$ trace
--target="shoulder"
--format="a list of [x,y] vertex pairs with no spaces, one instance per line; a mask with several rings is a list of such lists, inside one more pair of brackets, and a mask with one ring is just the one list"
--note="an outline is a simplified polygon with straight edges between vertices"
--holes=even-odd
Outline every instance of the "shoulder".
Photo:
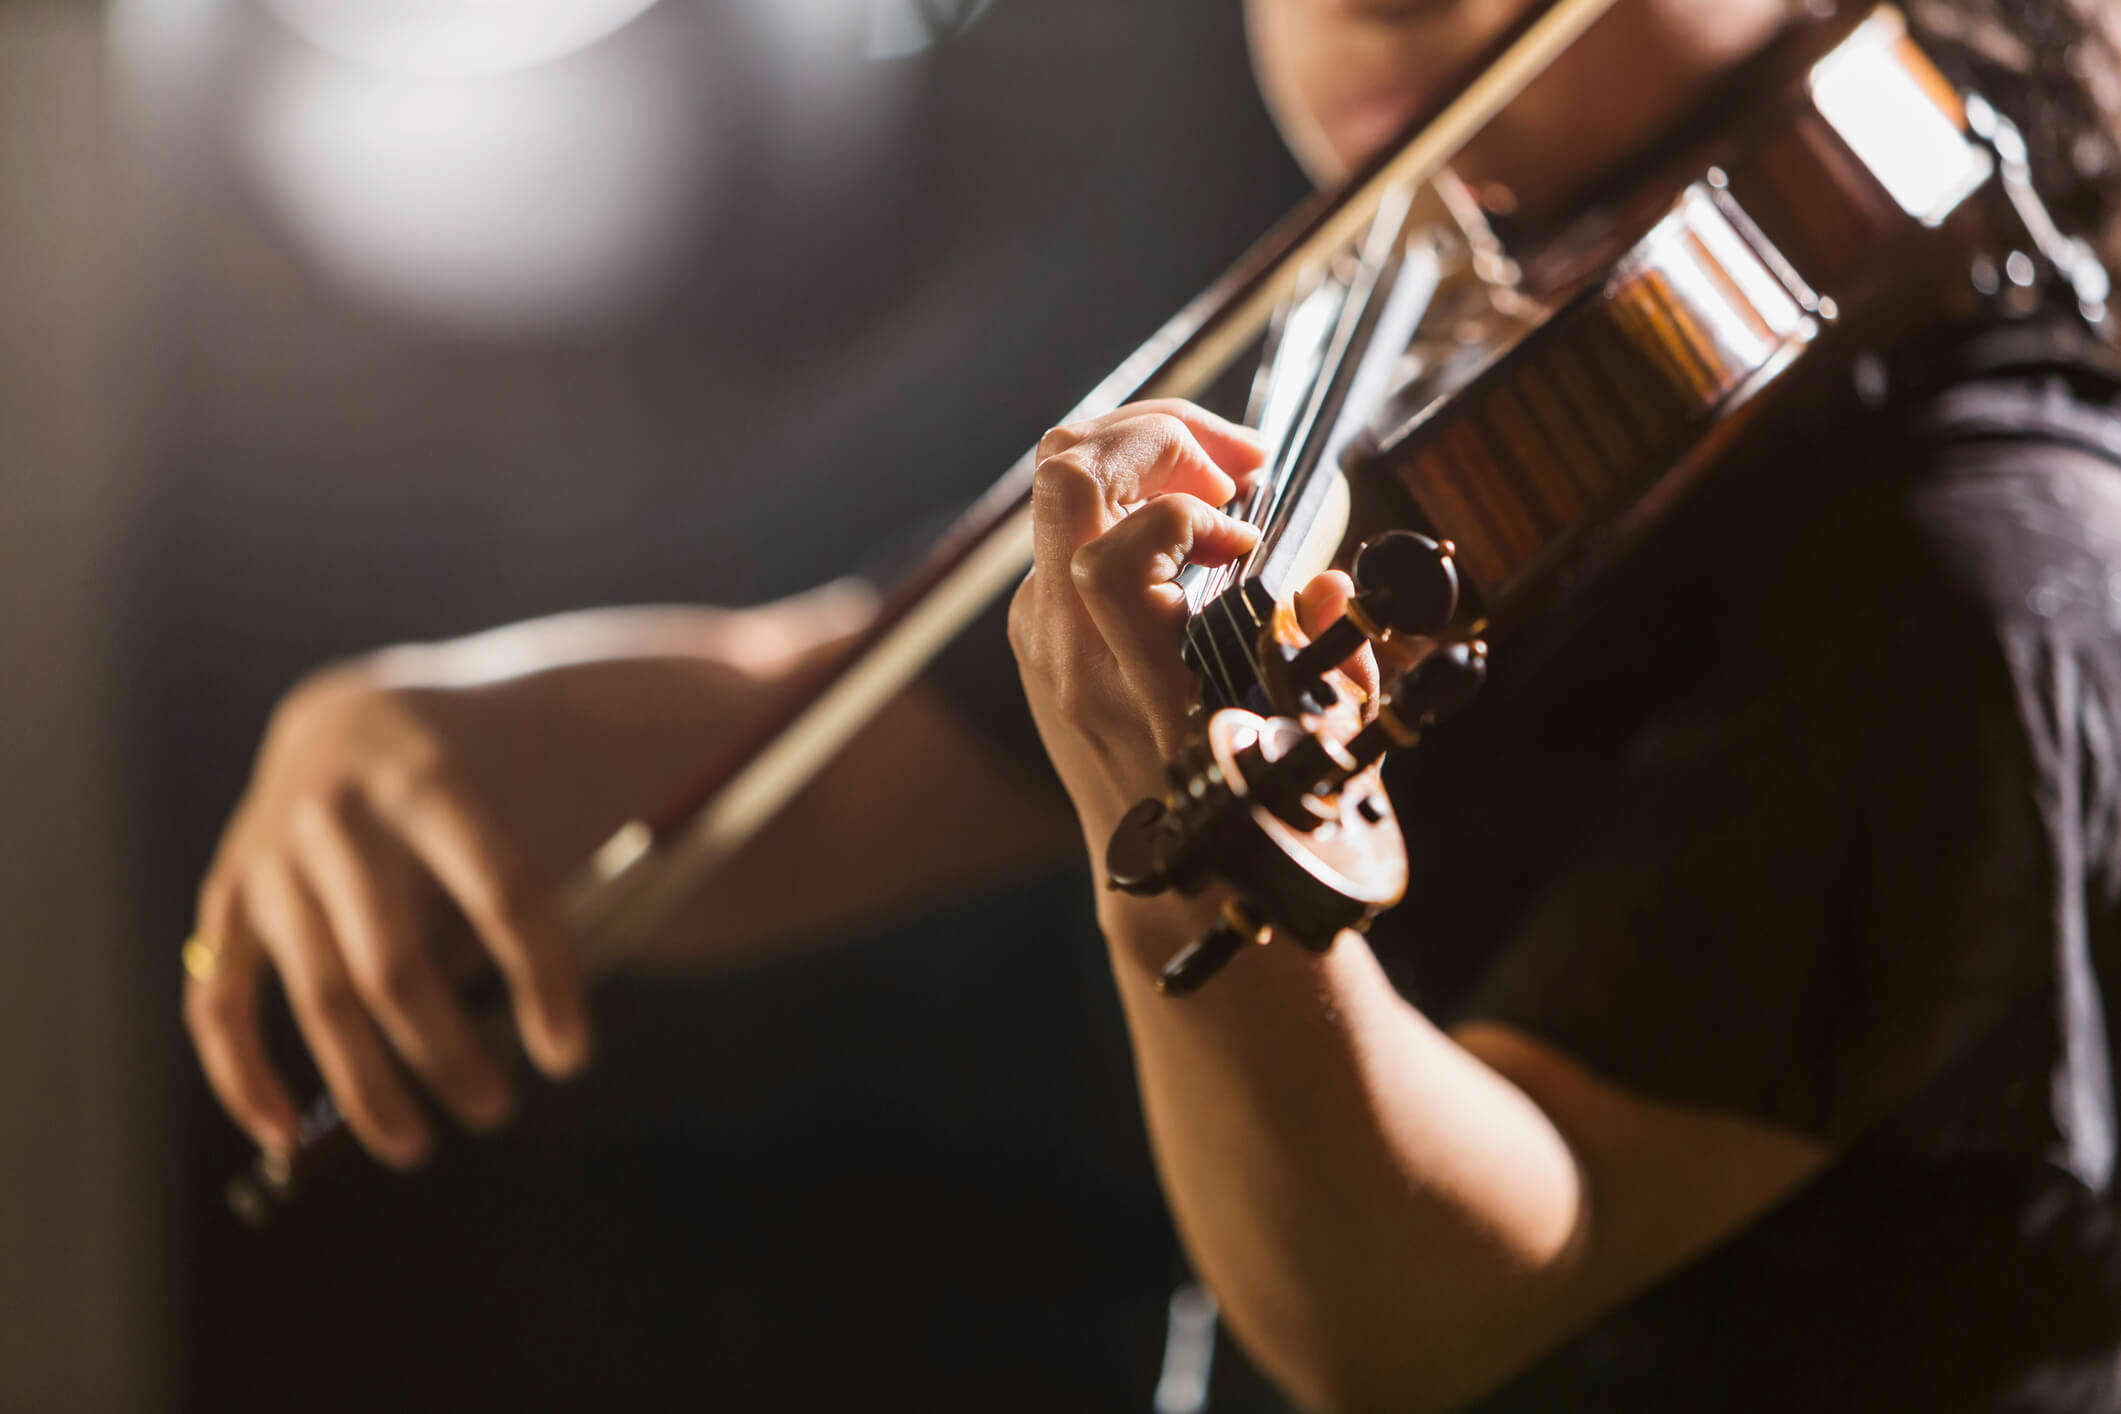
[[1895,508],[1938,584],[2007,633],[2030,633],[2089,648],[2111,647],[2121,632],[2121,405],[2090,399],[2059,374],[1966,384],[1939,395],[1912,426],[1914,467]]
[[1953,707],[1933,696],[1948,686],[1963,693],[1978,679],[2005,688],[2057,654],[2077,658],[2087,670],[2121,671],[2121,377],[2056,362],[2009,366],[1980,376],[1957,378],[1785,453],[1800,462],[1781,491],[1769,486],[1746,509],[1754,575],[1721,628],[1728,659],[1757,675],[1764,663],[1817,685],[1866,694],[1842,708],[1873,719],[1909,694],[1931,695],[1926,721]]
[[1684,587],[1714,608],[1662,627],[1661,637],[1696,628],[1711,640],[1700,669],[1651,698],[1600,791],[1597,808],[1523,918],[1474,1011],[1518,1026],[1651,1095],[1745,1113],[1839,1142],[1890,1110],[2051,969],[2121,863],[2121,466],[2073,432],[2020,414],[2048,403],[2101,429],[2114,414],[2036,376],[1990,403],[1978,424],[1934,399],[1907,415],[1845,425],[1824,449],[1764,448],[1753,481],[1690,563]]

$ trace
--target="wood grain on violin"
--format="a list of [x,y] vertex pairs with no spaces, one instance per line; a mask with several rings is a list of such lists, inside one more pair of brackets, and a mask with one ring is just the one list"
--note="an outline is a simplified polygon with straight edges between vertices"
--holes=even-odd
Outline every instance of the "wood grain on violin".
[[1556,312],[1463,388],[1432,402],[1387,436],[1374,464],[1402,488],[1425,523],[1454,541],[1467,578],[1491,616],[1521,616],[1529,592],[1558,567],[1615,552],[1736,430],[1758,395],[1831,323],[1872,310],[1919,277],[1931,260],[1909,258],[1993,170],[1957,94],[1909,37],[1897,11],[1882,7],[1804,71],[1804,80],[1760,121],[1744,145],[1716,150],[1609,271],[1584,283]]

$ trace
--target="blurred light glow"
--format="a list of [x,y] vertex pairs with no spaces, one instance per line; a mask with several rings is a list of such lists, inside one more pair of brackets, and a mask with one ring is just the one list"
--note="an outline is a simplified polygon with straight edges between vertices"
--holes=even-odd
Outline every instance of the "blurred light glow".
[[1910,217],[1936,226],[1992,173],[1993,160],[1970,140],[1891,51],[1904,40],[1905,30],[1897,18],[1880,11],[1814,68],[1809,81],[1816,107]]
[[944,38],[969,28],[991,6],[991,0],[870,0],[869,54],[872,59],[885,60],[907,58],[926,50]]
[[592,322],[631,304],[667,277],[707,156],[699,136],[697,59],[683,45],[645,43],[610,46],[526,71],[474,78],[428,76],[380,70],[288,44],[262,75],[244,124],[245,155],[266,201],[320,266],[361,297],[399,310],[462,325],[507,328]]
[[439,77],[505,73],[547,63],[588,46],[620,29],[653,5],[656,0],[267,0],[268,7],[291,29],[325,52],[395,72]]
[[128,99],[139,99],[142,86],[161,94],[176,77],[202,69],[222,21],[219,0],[111,0],[104,13],[112,54],[121,67],[120,92]]

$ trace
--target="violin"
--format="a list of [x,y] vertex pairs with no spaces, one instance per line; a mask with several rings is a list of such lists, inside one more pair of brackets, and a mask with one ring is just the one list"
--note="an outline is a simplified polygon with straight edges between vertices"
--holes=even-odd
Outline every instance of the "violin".
[[[1142,895],[1228,886],[1221,920],[1165,967],[1159,986],[1168,995],[1191,993],[1247,946],[1280,936],[1319,953],[1399,901],[1407,880],[1403,843],[1375,770],[1387,750],[1417,746],[1426,727],[1466,706],[1485,677],[1488,637],[1515,633],[1639,543],[1757,421],[1868,346],[1904,344],[1926,327],[1972,316],[2001,259],[2024,314],[2048,291],[2104,332],[2107,277],[2088,246],[2060,235],[2032,189],[2019,136],[1986,102],[1955,90],[1914,40],[1899,11],[1886,6],[1794,41],[1769,57],[1772,100],[1671,163],[1685,180],[1659,184],[1597,242],[1593,274],[1563,240],[1548,251],[1553,306],[1461,385],[1435,392],[1383,438],[1363,470],[1394,529],[1361,549],[1348,616],[1306,646],[1293,641],[1278,605],[1300,580],[1272,578],[1279,524],[1193,621],[1210,712],[1171,768],[1171,791],[1138,804],[1118,826],[1105,855],[1110,886]],[[1404,669],[1361,730],[1343,741],[1318,721],[1330,668],[1367,642]]]
[[[1180,573],[1192,613],[1183,649],[1202,686],[1192,739],[1170,764],[1170,790],[1130,811],[1106,850],[1110,885],[1138,893],[1227,888],[1221,921],[1164,969],[1163,991],[1180,997],[1270,936],[1321,952],[1401,899],[1408,866],[1377,763],[1477,697],[1489,653],[1636,545],[1767,411],[1875,342],[1904,339],[1988,301],[2018,314],[2059,299],[2103,330],[2107,280],[2088,246],[2059,232],[2032,189],[2023,142],[1991,106],[1952,87],[1890,7],[1805,21],[1762,62],[1759,100],[1658,161],[1592,221],[1513,248],[1445,166],[1613,1],[1545,0],[1498,39],[1472,72],[1348,182],[1289,217],[1066,414],[1074,422],[1147,398],[1201,396],[1240,356],[1264,346],[1248,415],[1267,447],[1266,467],[1241,510],[1262,536],[1236,565]],[[562,914],[592,975],[625,959],[1030,564],[1033,457],[1027,453],[963,517],[858,638],[798,685],[770,725],[724,754],[663,808],[624,824],[561,889]],[[227,1190],[237,1216],[261,1226],[352,1143],[327,1094],[306,1109],[293,1153],[263,1153]],[[1340,662],[1367,642],[1398,674],[1346,736],[1326,726]],[[1357,591],[1342,621],[1305,643],[1287,606],[1296,587],[1332,562],[1351,562]],[[501,988],[492,977],[474,979],[466,1000],[493,1009]],[[1349,561],[1350,525],[1372,532]]]

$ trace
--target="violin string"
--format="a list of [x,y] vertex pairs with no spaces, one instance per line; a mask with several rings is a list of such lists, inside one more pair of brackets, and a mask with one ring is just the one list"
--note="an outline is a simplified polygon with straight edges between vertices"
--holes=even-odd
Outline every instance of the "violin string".
[[[1289,383],[1297,376],[1303,379],[1295,396],[1305,396],[1320,373],[1316,338],[1310,336],[1317,321],[1314,313],[1322,281],[1315,277],[1306,280],[1283,306],[1270,326],[1247,412],[1247,420],[1266,437],[1269,451],[1262,474],[1255,478],[1237,518],[1259,527],[1261,508],[1272,500],[1279,483],[1290,473],[1289,423],[1283,411],[1290,399]],[[1224,703],[1238,701],[1242,694],[1239,676],[1231,671],[1219,626],[1226,623],[1242,644],[1249,639],[1223,599],[1235,578],[1235,566],[1203,571],[1196,579],[1195,624],[1191,632],[1202,671],[1213,676],[1216,692]],[[1245,654],[1245,672],[1256,675],[1257,661],[1249,651]]]
[[1322,431],[1321,418],[1344,365],[1362,354],[1361,332],[1366,314],[1404,227],[1409,199],[1384,204],[1358,256],[1357,267],[1345,281],[1321,268],[1310,290],[1293,301],[1271,345],[1265,381],[1269,391],[1260,408],[1260,422],[1277,421],[1276,379],[1294,352],[1303,354],[1302,381],[1290,393],[1300,412],[1273,441],[1270,473],[1253,484],[1242,518],[1261,528],[1260,541],[1242,562],[1208,581],[1214,592],[1203,610],[1213,616],[1205,628],[1208,649],[1226,701],[1241,699],[1216,624],[1218,618],[1234,638],[1249,682],[1257,682],[1261,674],[1258,624],[1242,594],[1232,592],[1257,574],[1257,563],[1283,531],[1296,498],[1290,493],[1303,465],[1317,465],[1317,456],[1306,456]]
[[[1401,238],[1411,198],[1385,204],[1362,248],[1356,270],[1344,282],[1321,273],[1321,289],[1331,286],[1332,315],[1324,327],[1331,332],[1317,356],[1308,363],[1300,414],[1278,446],[1273,474],[1253,490],[1246,515],[1262,528],[1259,542],[1232,574],[1224,591],[1212,603],[1232,632],[1244,659],[1249,681],[1260,681],[1260,624],[1254,622],[1249,601],[1230,591],[1257,575],[1259,563],[1285,529],[1297,498],[1291,491],[1307,461],[1315,468],[1319,458],[1311,453],[1315,439],[1332,433],[1322,422],[1331,393],[1348,361],[1362,358],[1365,346],[1361,336],[1365,319]],[[1262,500],[1267,508],[1264,519],[1257,513]],[[1211,630],[1211,642],[1221,638]]]
[[[1365,416],[1367,407],[1388,392],[1394,371],[1428,311],[1441,272],[1432,243],[1410,241],[1411,193],[1397,203],[1388,203],[1381,211],[1340,296],[1329,347],[1323,349],[1305,391],[1307,405],[1302,430],[1285,444],[1275,478],[1275,509],[1262,533],[1260,546],[1237,574],[1240,584],[1263,576],[1273,544],[1297,532],[1296,516],[1311,488],[1298,488],[1336,452],[1350,415]],[[1240,640],[1254,683],[1261,679],[1262,636],[1252,597],[1234,592],[1218,601]]]
[[[1288,430],[1278,414],[1283,401],[1281,393],[1292,367],[1308,368],[1311,380],[1317,376],[1315,359],[1310,352],[1305,314],[1318,292],[1316,280],[1306,280],[1310,288],[1299,287],[1277,312],[1270,328],[1259,372],[1255,379],[1248,420],[1268,439],[1270,454],[1260,476],[1255,479],[1238,518],[1259,527],[1259,511],[1273,484],[1286,474],[1288,462]],[[1209,572],[1203,583],[1204,603],[1200,605],[1207,656],[1212,657],[1219,698],[1227,704],[1240,700],[1240,679],[1230,671],[1216,617],[1231,621],[1224,598],[1234,578],[1228,568]],[[1247,655],[1246,670],[1255,674],[1257,665]]]
[[[1331,335],[1338,325],[1351,290],[1323,262],[1306,279],[1291,303],[1288,322],[1275,353],[1269,398],[1260,410],[1262,430],[1269,431],[1273,452],[1267,473],[1255,480],[1242,518],[1261,530],[1261,542],[1268,540],[1273,509],[1283,501],[1302,461],[1305,425],[1301,413],[1316,400],[1320,385],[1332,378]],[[1243,685],[1259,681],[1261,667],[1258,650],[1259,625],[1247,599],[1235,591],[1246,582],[1248,559],[1226,567],[1218,576],[1218,595],[1210,603],[1241,655],[1242,682],[1224,666],[1226,700],[1243,700]],[[1211,632],[1218,645],[1224,635]]]
[[[1295,478],[1309,427],[1308,411],[1315,405],[1323,385],[1329,382],[1333,374],[1332,335],[1343,319],[1350,288],[1322,269],[1308,299],[1299,311],[1306,372],[1302,382],[1291,386],[1286,400],[1295,410],[1281,415],[1286,418],[1277,443],[1277,460],[1272,474],[1255,487],[1248,509],[1248,519],[1262,531],[1262,546],[1268,540],[1273,512],[1284,500],[1290,482]],[[1250,573],[1262,550],[1257,545],[1242,565],[1233,567],[1226,579],[1234,584]]]
[[[1349,389],[1341,380],[1343,371],[1357,372],[1375,332],[1369,321],[1380,299],[1393,287],[1387,278],[1396,260],[1402,257],[1413,193],[1409,189],[1382,203],[1356,257],[1355,269],[1349,275],[1330,346],[1307,404],[1299,432],[1290,441],[1295,450],[1287,479],[1292,486],[1299,478],[1296,467],[1315,446],[1319,454],[1309,458],[1311,470],[1323,459],[1319,439],[1331,438],[1346,410],[1346,404],[1329,409],[1327,405],[1337,386],[1344,396]],[[1246,564],[1246,573],[1254,573],[1270,538],[1279,539],[1298,499],[1284,487],[1278,495],[1267,526]]]

